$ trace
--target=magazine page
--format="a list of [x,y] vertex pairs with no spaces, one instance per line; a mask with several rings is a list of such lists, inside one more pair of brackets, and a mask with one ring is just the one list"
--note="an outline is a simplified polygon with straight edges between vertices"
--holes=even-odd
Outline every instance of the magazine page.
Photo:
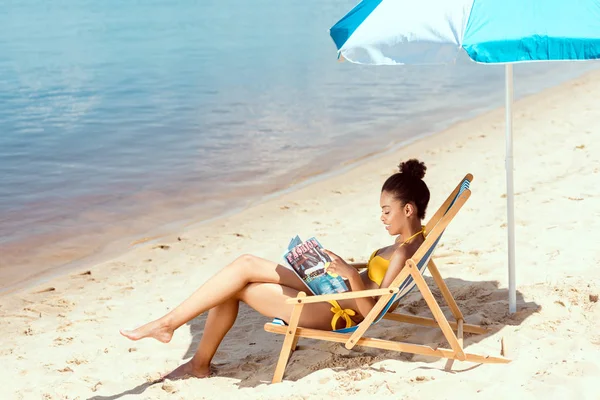
[[326,268],[331,261],[330,257],[324,252],[322,246],[317,239],[313,237],[304,242],[297,236],[290,241],[288,249],[283,257],[286,263],[305,283],[314,295],[337,293],[348,291],[348,288],[342,278],[338,276],[332,276],[326,272]]

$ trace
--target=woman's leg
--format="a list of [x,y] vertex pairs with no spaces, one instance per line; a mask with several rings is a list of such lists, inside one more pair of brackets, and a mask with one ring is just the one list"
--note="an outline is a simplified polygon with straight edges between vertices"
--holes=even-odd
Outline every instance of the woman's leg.
[[210,363],[220,344],[226,334],[232,327],[237,317],[239,306],[239,300],[234,298],[227,301],[209,310],[203,333],[196,352],[191,360],[183,364],[164,377],[170,379],[176,379],[188,376],[192,376],[200,378],[210,375]]
[[[290,287],[269,283],[251,283],[239,292],[237,296],[213,308],[209,312],[202,337],[194,357],[164,377],[171,379],[181,378],[186,376],[205,377],[210,374],[210,363],[226,333],[230,330],[237,316],[239,301],[243,301],[255,310],[268,317],[284,319],[287,323],[294,306],[285,303],[288,298],[296,297],[299,291]],[[316,303],[312,304],[306,304],[300,317],[299,325],[303,327],[327,330],[331,328],[331,322],[332,314],[330,310],[331,306],[329,303]],[[345,324],[341,318],[338,323],[341,328]]]
[[250,283],[273,283],[283,285],[294,289],[308,291],[303,282],[290,270],[274,262],[250,255],[245,255],[240,257],[213,276],[198,289],[187,299],[166,315],[156,320],[131,331],[122,330],[120,333],[132,340],[138,340],[149,336],[165,343],[170,341],[174,330],[200,314],[235,297]]

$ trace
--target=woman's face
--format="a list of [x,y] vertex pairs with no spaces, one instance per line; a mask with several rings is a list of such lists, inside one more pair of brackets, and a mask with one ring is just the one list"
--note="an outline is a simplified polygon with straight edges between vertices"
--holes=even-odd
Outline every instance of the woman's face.
[[386,191],[382,191],[380,198],[380,204],[382,212],[381,219],[387,230],[390,235],[399,235],[407,224],[409,218],[415,210],[412,204],[403,204],[390,193]]
[[386,191],[382,191],[380,198],[380,204],[382,212],[381,216],[381,220],[385,226],[386,229],[390,235],[398,235],[406,222],[406,216],[405,216],[403,204],[390,193]]

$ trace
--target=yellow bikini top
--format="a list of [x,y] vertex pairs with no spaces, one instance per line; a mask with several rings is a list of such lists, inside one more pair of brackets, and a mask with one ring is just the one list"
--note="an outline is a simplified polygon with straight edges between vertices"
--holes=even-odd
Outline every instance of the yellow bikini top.
[[[376,254],[380,249],[376,249],[371,255],[368,261],[367,266],[367,271],[369,279],[375,283],[380,286],[384,278],[390,263],[390,261]],[[399,245],[402,246],[407,243],[415,237],[422,233],[425,236],[425,228],[423,225],[423,229],[412,236]]]
[[371,255],[368,262],[367,267],[368,278],[375,283],[380,286],[386,273],[390,263],[390,261],[380,256],[376,255],[378,250],[375,250]]

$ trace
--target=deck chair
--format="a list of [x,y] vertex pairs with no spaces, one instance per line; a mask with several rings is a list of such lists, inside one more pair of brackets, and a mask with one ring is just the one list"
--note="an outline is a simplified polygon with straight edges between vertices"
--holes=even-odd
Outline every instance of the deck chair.
[[[347,349],[351,349],[356,345],[416,354],[446,358],[451,362],[455,360],[483,363],[507,363],[512,360],[506,358],[467,353],[463,350],[463,332],[482,334],[489,330],[483,326],[464,324],[464,318],[457,304],[445,283],[431,257],[445,229],[470,196],[470,184],[473,178],[471,174],[467,174],[425,226],[426,239],[400,272],[388,288],[314,296],[308,296],[303,292],[286,302],[295,305],[287,325],[280,320],[265,324],[264,329],[268,332],[285,335],[280,355],[273,378],[272,383],[281,382],[290,355],[296,348],[299,338],[308,338],[343,343]],[[299,327],[298,323],[304,304],[334,300],[357,298],[368,296],[380,296],[375,305],[361,323],[353,327],[332,331],[326,331]],[[372,324],[376,324],[382,319],[440,328],[450,346],[450,349],[364,337],[363,335]],[[426,302],[434,318],[428,318],[403,314],[387,313],[391,307],[410,292],[414,287],[418,288]],[[449,322],[443,313],[422,275],[427,267],[456,321]]]

